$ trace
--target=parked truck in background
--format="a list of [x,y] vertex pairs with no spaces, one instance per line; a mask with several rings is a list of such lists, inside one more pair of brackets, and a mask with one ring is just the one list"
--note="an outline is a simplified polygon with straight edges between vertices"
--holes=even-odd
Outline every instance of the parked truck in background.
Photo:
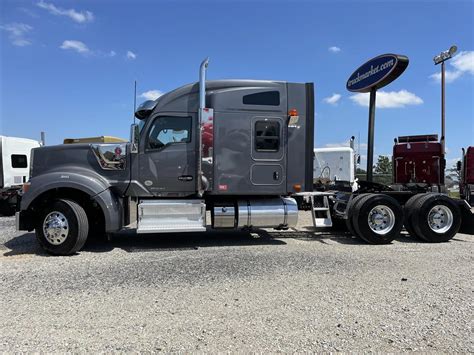
[[460,174],[460,180],[459,185],[461,198],[467,201],[471,207],[474,207],[474,146],[471,146],[466,149],[462,149],[462,157],[460,162],[458,162],[458,170]]
[[31,153],[32,149],[40,146],[40,142],[30,139],[15,137],[0,136],[0,215],[5,215],[9,216],[14,214],[17,201],[18,192],[21,191],[23,184],[29,180],[30,175]]
[[[389,243],[398,236],[404,224],[415,236],[431,242],[447,241],[455,235],[461,222],[459,206],[444,194],[417,191],[401,186],[395,189],[379,184],[359,182],[357,191],[335,188],[330,191],[313,191],[314,103],[313,83],[292,83],[279,81],[237,80],[206,81],[207,60],[200,65],[200,81],[174,90],[153,101],[145,101],[134,113],[141,123],[131,126],[131,143],[85,143],[35,148],[30,181],[25,184],[17,219],[17,230],[35,230],[40,245],[51,254],[66,255],[80,250],[89,236],[95,233],[112,233],[127,229],[142,233],[202,232],[209,228],[224,230],[259,228],[285,229],[296,226],[299,208],[311,210],[315,227],[331,227],[333,217],[346,221],[349,231],[369,242],[378,244]],[[411,205],[406,216],[403,208]],[[206,211],[210,211],[210,220],[206,220]]]
[[444,184],[445,172],[445,157],[442,151],[442,146],[438,139],[438,135],[434,134],[428,135],[401,136],[395,139],[395,143],[393,147],[393,183],[402,186],[411,186],[417,188],[440,192],[445,190]]
[[357,165],[360,159],[358,154],[355,153],[354,146],[355,137],[353,135],[349,142],[349,146],[343,146],[319,148],[314,148],[313,181],[315,190],[335,189],[336,184],[338,189],[348,188],[350,192],[357,190],[356,175],[355,177]]

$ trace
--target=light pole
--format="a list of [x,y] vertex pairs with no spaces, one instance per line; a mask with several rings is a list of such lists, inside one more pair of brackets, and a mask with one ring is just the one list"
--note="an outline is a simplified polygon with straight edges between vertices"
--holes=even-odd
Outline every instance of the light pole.
[[437,55],[433,59],[435,65],[441,64],[441,136],[440,140],[442,147],[442,154],[445,155],[445,64],[444,62],[449,59],[452,58],[453,54],[457,51],[457,46],[452,45],[449,50],[444,51]]

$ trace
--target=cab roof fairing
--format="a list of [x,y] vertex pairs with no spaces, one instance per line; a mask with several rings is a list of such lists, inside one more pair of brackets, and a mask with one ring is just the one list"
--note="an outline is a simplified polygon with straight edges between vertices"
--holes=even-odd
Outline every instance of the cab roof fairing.
[[[161,96],[155,100],[148,100],[139,105],[135,113],[135,117],[141,120],[148,118],[154,111],[169,112],[197,112],[199,107],[199,82],[188,84],[171,91]],[[259,80],[232,79],[228,80],[214,80],[206,81],[206,90],[207,96],[221,92],[239,88],[247,88],[251,89],[260,88],[266,88],[270,89],[280,87],[288,82],[281,81]]]

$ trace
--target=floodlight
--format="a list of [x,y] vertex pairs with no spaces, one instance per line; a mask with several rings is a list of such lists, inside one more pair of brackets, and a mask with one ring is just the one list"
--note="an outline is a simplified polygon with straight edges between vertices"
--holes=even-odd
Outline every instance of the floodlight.
[[438,55],[433,58],[435,65],[439,64],[451,58],[452,58],[453,54],[457,51],[457,47],[458,46],[454,45],[447,50],[442,52]]

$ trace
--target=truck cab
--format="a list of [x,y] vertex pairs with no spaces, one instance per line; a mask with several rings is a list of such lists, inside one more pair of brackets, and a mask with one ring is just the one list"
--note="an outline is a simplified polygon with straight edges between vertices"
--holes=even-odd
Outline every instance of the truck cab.
[[444,189],[444,180],[445,158],[442,149],[442,144],[438,141],[438,137],[435,133],[430,135],[401,136],[395,139],[395,143],[393,149],[393,164],[394,184],[405,185],[417,185],[421,187],[434,188],[440,191]]

